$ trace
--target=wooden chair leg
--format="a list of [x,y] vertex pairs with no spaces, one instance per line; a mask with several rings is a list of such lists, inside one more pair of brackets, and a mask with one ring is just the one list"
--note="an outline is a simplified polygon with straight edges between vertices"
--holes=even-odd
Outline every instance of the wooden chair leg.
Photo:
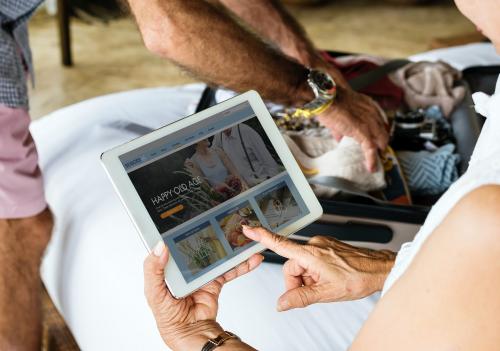
[[57,0],[57,20],[58,24],[61,55],[62,64],[65,66],[72,66],[73,64],[71,48],[70,16],[70,8],[67,0]]

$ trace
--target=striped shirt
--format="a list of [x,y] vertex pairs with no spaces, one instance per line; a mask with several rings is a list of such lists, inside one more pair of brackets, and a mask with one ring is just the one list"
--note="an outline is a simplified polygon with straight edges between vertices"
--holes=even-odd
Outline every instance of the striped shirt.
[[28,28],[27,24],[30,17],[43,0],[0,0],[0,104],[15,108],[28,108],[27,73],[33,80],[33,68],[28,36]]

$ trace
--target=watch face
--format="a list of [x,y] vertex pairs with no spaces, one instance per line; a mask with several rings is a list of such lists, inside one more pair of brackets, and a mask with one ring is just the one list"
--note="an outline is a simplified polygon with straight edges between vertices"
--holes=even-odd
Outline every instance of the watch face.
[[316,87],[320,95],[331,95],[335,92],[336,85],[334,81],[329,74],[318,70],[311,70],[309,78]]

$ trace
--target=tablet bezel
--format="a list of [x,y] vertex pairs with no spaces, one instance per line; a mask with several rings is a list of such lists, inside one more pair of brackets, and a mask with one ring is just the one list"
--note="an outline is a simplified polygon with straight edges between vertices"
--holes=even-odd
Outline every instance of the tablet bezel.
[[[162,238],[119,158],[122,155],[195,124],[237,105],[245,102],[249,103],[281,160],[309,212],[308,214],[280,230],[278,234],[285,236],[292,234],[318,219],[322,214],[322,208],[281,134],[258,93],[254,91],[249,91],[192,115],[185,117],[141,137],[132,140],[103,153],[101,157],[101,161],[113,185],[149,253]],[[186,296],[225,273],[254,254],[266,250],[262,244],[256,244],[217,266],[211,270],[187,283],[174,259],[170,259],[165,270],[166,282],[169,289],[174,297],[181,298]]]

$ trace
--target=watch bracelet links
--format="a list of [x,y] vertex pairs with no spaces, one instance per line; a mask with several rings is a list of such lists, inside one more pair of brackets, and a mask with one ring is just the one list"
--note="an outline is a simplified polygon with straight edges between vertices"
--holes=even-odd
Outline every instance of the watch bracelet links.
[[327,101],[319,107],[310,109],[308,108],[307,104],[302,108],[297,108],[293,109],[293,111],[290,116],[290,118],[303,118],[307,119],[312,118],[320,114],[326,110],[332,105],[333,101],[333,99]]
[[202,351],[211,351],[224,344],[227,340],[234,339],[241,340],[237,335],[228,331],[224,331],[216,337],[208,340],[201,350]]
[[[327,73],[309,68],[308,71],[307,83],[313,91],[315,98],[301,107],[291,107],[282,109],[273,113],[276,118],[276,124],[280,127],[290,128],[294,129],[303,122],[300,121],[310,120],[319,115],[329,108],[333,103],[337,95],[337,87],[334,81]],[[323,89],[318,86],[322,82],[317,82],[318,78],[318,74],[325,76],[323,80],[329,81],[330,85],[324,89]]]
[[314,109],[296,108],[289,108],[273,113],[277,118],[276,122],[278,126],[282,126],[293,120],[306,119],[310,119],[320,114],[329,108],[333,104],[333,100],[329,100],[320,106]]
[[331,98],[327,100],[319,106],[315,106],[318,100],[310,102],[299,108],[295,107],[285,108],[279,111],[274,114],[280,118],[282,122],[287,122],[293,119],[298,119],[300,118],[305,119],[309,119],[314,117],[322,113],[330,107],[333,103],[338,92],[335,86],[332,92]]

